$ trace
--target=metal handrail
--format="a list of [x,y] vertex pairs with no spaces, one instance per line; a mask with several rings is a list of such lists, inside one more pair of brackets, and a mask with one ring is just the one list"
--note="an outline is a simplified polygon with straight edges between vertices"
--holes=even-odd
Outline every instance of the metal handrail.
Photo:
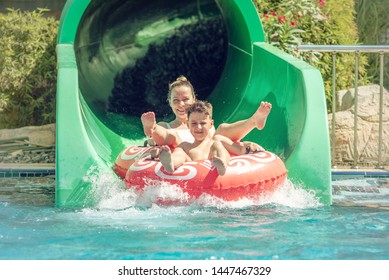
[[359,53],[379,53],[380,57],[380,89],[379,112],[379,133],[378,156],[378,160],[376,168],[382,169],[383,167],[381,163],[382,137],[382,125],[383,103],[383,81],[384,59],[385,53],[389,53],[389,46],[381,45],[298,45],[297,50],[301,52],[331,52],[333,60],[332,69],[332,102],[333,100],[332,109],[332,131],[331,135],[332,143],[331,153],[332,163],[332,168],[336,168],[335,161],[335,154],[336,150],[335,139],[335,128],[336,94],[336,53],[355,53],[355,72],[354,95],[354,163],[353,168],[358,168],[358,153],[357,146],[358,142],[357,131],[357,124],[358,86]]
[[385,52],[385,53],[389,52],[389,46],[383,45],[300,45],[296,48],[300,51],[308,51],[329,52],[348,52],[346,53],[358,51],[368,53],[376,53]]

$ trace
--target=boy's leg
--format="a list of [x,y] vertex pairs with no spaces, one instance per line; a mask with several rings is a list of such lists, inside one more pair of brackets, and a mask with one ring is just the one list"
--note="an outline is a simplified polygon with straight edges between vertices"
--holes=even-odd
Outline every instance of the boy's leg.
[[222,135],[215,135],[213,138],[214,141],[217,141],[221,143],[228,153],[239,155],[245,154],[246,150],[244,149],[246,148],[241,145]]
[[230,159],[230,155],[221,142],[216,140],[217,141],[214,141],[211,148],[212,156],[211,160],[213,165],[217,168],[218,174],[222,176],[226,173],[227,163],[228,163]]
[[263,129],[266,123],[267,118],[271,110],[272,106],[269,102],[261,102],[260,106],[254,114],[250,118],[232,123],[232,124],[223,123],[216,129],[215,135],[221,135],[225,136],[233,141],[239,141],[255,128],[259,129]]
[[241,155],[249,153],[253,153],[261,151],[264,151],[264,148],[257,144],[253,142],[246,141],[241,144],[234,142],[226,137],[221,135],[216,135],[212,138],[216,141],[220,141],[224,147],[229,153],[237,155]]
[[265,127],[267,118],[270,112],[272,107],[271,103],[267,102],[261,102],[261,103],[259,107],[256,112],[252,115],[251,119],[254,120],[255,124],[257,129],[261,130]]

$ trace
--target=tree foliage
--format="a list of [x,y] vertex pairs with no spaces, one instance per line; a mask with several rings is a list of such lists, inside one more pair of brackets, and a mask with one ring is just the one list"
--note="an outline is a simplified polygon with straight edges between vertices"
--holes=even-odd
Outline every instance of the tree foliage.
[[[389,45],[389,0],[356,0],[355,6],[356,14],[356,19],[359,32],[359,41],[366,45]],[[380,58],[378,54],[368,54],[368,64],[367,71],[369,76],[373,82],[378,83],[380,75],[379,70]],[[387,53],[384,57],[384,86],[389,90],[389,57]]]
[[31,125],[41,125],[55,121],[56,64],[56,57],[55,50],[58,21],[53,18],[44,16],[45,9],[38,9],[32,12],[15,10],[9,9],[9,12],[5,14],[0,13],[0,124],[0,128],[10,128]]
[[[308,45],[355,45],[358,41],[358,34],[355,19],[354,0],[302,0],[298,1],[292,0],[253,0],[259,12],[267,39],[269,43],[278,47],[285,51],[310,63],[319,69],[323,77],[325,88],[328,108],[331,108],[332,96],[332,55],[329,53],[321,53],[317,52],[307,53],[297,52],[297,46],[301,44]],[[355,54],[338,54],[336,60],[336,80],[337,90],[353,87],[355,74]],[[361,84],[367,83],[365,67],[367,62],[365,55],[359,57],[359,80]]]

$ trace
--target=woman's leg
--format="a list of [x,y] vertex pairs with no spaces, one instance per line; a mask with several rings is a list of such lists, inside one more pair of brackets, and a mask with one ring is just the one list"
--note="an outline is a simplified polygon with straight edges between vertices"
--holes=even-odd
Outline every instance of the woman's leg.
[[263,129],[266,123],[267,118],[271,110],[272,106],[269,102],[261,102],[260,106],[254,114],[249,118],[245,120],[238,121],[234,123],[230,124],[224,123],[219,126],[216,131],[214,135],[221,135],[225,136],[233,141],[239,141],[255,128],[259,129]]
[[176,132],[172,129],[168,129],[156,123],[156,120],[154,112],[147,112],[142,114],[141,119],[143,126],[144,132],[146,136],[152,136],[156,144],[161,146],[164,145],[168,145],[172,147],[176,147],[178,145],[177,140],[178,138]]

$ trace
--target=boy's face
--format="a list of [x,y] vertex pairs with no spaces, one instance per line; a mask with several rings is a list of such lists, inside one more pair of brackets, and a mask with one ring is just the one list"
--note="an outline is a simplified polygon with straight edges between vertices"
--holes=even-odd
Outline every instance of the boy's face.
[[188,123],[191,134],[193,135],[196,141],[202,141],[208,136],[209,132],[209,131],[212,127],[214,123],[210,116],[204,113],[196,112],[194,112],[190,114]]

